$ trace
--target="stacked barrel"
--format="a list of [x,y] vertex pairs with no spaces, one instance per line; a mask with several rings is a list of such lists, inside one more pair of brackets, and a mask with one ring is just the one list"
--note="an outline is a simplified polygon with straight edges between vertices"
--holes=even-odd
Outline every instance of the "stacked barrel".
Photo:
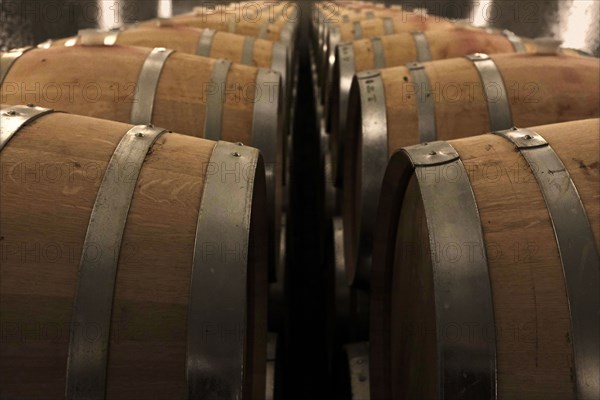
[[319,2],[312,23],[312,57],[319,127],[322,137],[326,208],[331,218],[330,264],[332,369],[345,368],[352,398],[395,399],[469,398],[592,399],[600,397],[599,273],[600,221],[599,113],[600,71],[598,59],[561,47],[559,42],[551,38],[525,39],[505,30],[486,29],[428,14],[426,10],[391,7],[369,2]]
[[[0,399],[283,399],[298,388],[282,388],[282,382],[301,382],[284,375],[327,371],[336,399],[600,399],[600,61],[551,38],[522,38],[507,30],[481,27],[431,14],[426,10],[362,1],[314,2],[302,36],[299,31],[300,7],[294,3],[262,1],[199,6],[185,14],[143,21],[109,30],[83,29],[75,35],[0,54]],[[327,238],[325,255],[302,274],[286,258],[286,245],[293,245],[296,256],[305,250],[285,226],[298,233],[313,204],[290,203],[292,137],[305,141],[299,156],[314,143],[306,136],[316,132],[320,146],[317,194],[324,194],[316,214]],[[300,325],[313,315],[299,303],[299,290],[312,286],[327,319],[317,350],[329,364],[308,372],[294,355],[316,343],[301,343]],[[299,73],[310,73],[317,126],[293,133],[314,120],[295,113],[298,90]],[[295,179],[300,176],[312,160],[295,160]],[[299,38],[309,38],[308,55],[297,52]],[[298,367],[285,369],[280,354],[287,354]],[[317,294],[322,279],[327,287],[326,305]],[[302,56],[310,58],[310,71],[300,71]],[[295,181],[300,188],[313,177]]]
[[273,398],[277,337],[280,321],[266,310],[280,307],[284,258],[283,247],[288,138],[292,116],[296,26],[293,3],[250,2],[197,8],[189,14],[143,22],[108,31],[83,30],[75,37],[48,41],[34,47],[11,50],[1,55],[0,83],[2,87],[1,133],[2,177],[0,224],[3,264],[0,273],[0,354],[0,398],[132,399],[137,398],[242,399]]

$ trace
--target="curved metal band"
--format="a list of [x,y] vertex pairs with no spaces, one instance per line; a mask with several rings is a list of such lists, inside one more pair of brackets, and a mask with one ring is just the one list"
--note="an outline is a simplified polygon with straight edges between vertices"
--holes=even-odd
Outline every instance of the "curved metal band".
[[386,63],[383,44],[381,39],[377,37],[371,39],[373,52],[374,62],[374,68],[379,69],[385,68]]
[[73,37],[65,41],[64,46],[67,47],[72,47],[76,45],[79,39],[78,37]]
[[274,42],[272,49],[272,53],[271,70],[278,72],[281,76],[281,84],[284,89],[285,97],[284,101],[287,101],[289,93],[290,88],[288,80],[289,72],[288,70],[290,65],[288,62],[288,48],[285,44]]
[[78,32],[78,36],[76,37],[74,42],[70,40],[64,43],[67,48],[78,43],[82,45],[86,45],[88,46],[93,45],[112,46],[116,44],[118,37],[121,32],[122,31],[117,29],[111,30],[87,29],[83,29]]
[[[91,213],[81,258],[71,324],[67,366],[66,387],[66,397],[73,400],[104,399],[106,392],[106,372],[107,368],[113,298],[121,243],[133,194],[141,168],[149,150],[157,139],[166,131],[161,128],[143,125],[131,128],[124,136],[116,148],[108,164]],[[85,334],[86,327],[94,327],[99,334],[96,340],[91,341]],[[95,255],[87,254],[88,249]]]
[[319,84],[324,94],[325,92],[326,82],[326,78],[333,69],[335,61],[336,50],[341,41],[341,32],[339,26],[331,26],[329,30],[329,39],[325,43],[325,47],[323,53],[322,59],[320,64],[320,68],[318,76],[319,80],[318,84]]
[[[288,159],[289,161],[288,142],[290,141],[289,134],[291,132],[293,121],[292,111],[293,107],[293,89],[288,77],[293,76],[289,70],[291,64],[288,60],[288,46],[275,42],[272,48],[272,54],[271,69],[280,74],[281,80],[281,102],[283,105],[283,120],[286,124],[283,128],[283,142],[282,163],[287,173]],[[283,174],[283,184],[287,181],[286,173]]]
[[223,104],[225,100],[226,83],[229,70],[231,66],[231,62],[224,59],[220,59],[214,64],[210,84],[206,92],[206,106],[204,130],[204,137],[208,139],[216,141],[221,139],[222,117]]
[[354,39],[357,40],[362,38],[362,30],[361,21],[354,21],[353,24]]
[[0,110],[0,151],[4,148],[15,134],[24,126],[43,115],[54,112],[54,110],[30,105],[25,106],[20,105],[5,108]]
[[216,30],[207,28],[203,30],[201,34],[198,42],[196,54],[200,56],[210,57],[211,50],[213,41],[216,34]]
[[237,29],[237,25],[236,18],[232,16],[228,16],[230,17],[226,17],[227,19],[227,23],[226,21],[227,27],[227,32],[234,33],[236,33]]
[[370,400],[369,365],[369,344],[365,342],[356,343],[344,345],[348,363],[349,376],[350,380],[351,398],[353,400]]
[[417,104],[417,112],[419,131],[419,139],[421,143],[434,141],[437,137],[436,128],[435,103],[432,88],[427,73],[423,64],[417,63],[411,63],[407,65],[415,86],[415,97]]
[[346,126],[348,117],[349,100],[353,78],[356,72],[355,65],[355,57],[353,43],[346,43],[338,45],[339,66],[339,106],[338,135],[336,146],[337,158],[335,169],[338,176],[342,172],[342,156],[343,136],[347,130]]
[[501,75],[495,63],[488,55],[481,53],[477,53],[465,57],[474,63],[473,64],[478,71],[484,91],[485,97],[487,104],[490,123],[490,130],[491,132],[509,129],[513,126],[511,110],[509,104],[507,91]]
[[351,311],[350,287],[348,286],[344,250],[344,238],[343,221],[342,217],[332,216],[333,237],[332,241],[334,258],[333,262],[334,288],[333,287],[336,335],[341,334],[346,334],[351,328],[351,324],[350,315]]
[[293,46],[294,42],[296,27],[296,25],[292,22],[288,22],[284,27],[282,30],[280,34],[280,38],[279,42],[289,47]]
[[257,38],[262,39],[266,39],[267,35],[268,27],[269,23],[268,20],[261,24],[259,32],[257,36]]
[[362,148],[357,150],[362,152],[361,158],[361,182],[362,188],[360,198],[360,209],[358,253],[355,278],[350,282],[356,282],[356,286],[362,287],[368,285],[372,258],[372,241],[381,186],[388,159],[388,146],[386,104],[384,85],[379,71],[367,71],[356,75],[358,81],[360,93],[362,128],[361,126]]
[[242,55],[241,59],[241,63],[247,65],[255,65],[253,58],[254,46],[256,38],[250,36],[246,36],[244,39]]
[[143,124],[150,124],[152,120],[154,101],[157,88],[162,70],[167,59],[174,51],[169,49],[161,48],[155,48],[150,52],[143,65],[138,78],[134,99],[131,112],[131,123],[136,125]]
[[[445,399],[496,399],[496,342],[486,336],[487,329],[494,329],[494,313],[487,258],[479,213],[467,172],[455,149],[448,142],[434,142],[407,147],[402,150],[410,159],[415,169],[427,221],[434,281],[438,371],[439,375],[437,393],[443,393]],[[446,328],[452,326],[464,327],[475,326],[480,334],[451,336],[445,334]],[[462,246],[462,256],[451,260],[439,253],[450,245]]]
[[43,49],[47,49],[51,47],[52,47],[53,41],[52,39],[49,39],[45,41],[40,43],[35,47]]
[[395,33],[395,29],[393,19],[390,17],[385,17],[384,19],[383,17],[384,33],[387,35],[393,34]]
[[14,49],[4,53],[0,58],[0,87],[1,87],[9,71],[18,58],[19,58],[25,53],[35,48],[34,46],[24,47],[25,48]]
[[187,350],[186,358],[187,368],[186,373],[189,399],[214,399],[217,392],[230,399],[242,399],[244,373],[244,349],[246,333],[247,303],[247,261],[254,175],[248,171],[248,167],[257,165],[259,154],[257,149],[219,141],[215,146],[209,162],[197,223],[188,311]]
[[[274,229],[276,218],[275,213],[277,176],[276,171],[278,159],[277,155],[283,140],[280,136],[278,116],[280,108],[280,75],[275,71],[259,68],[256,80],[256,91],[254,103],[252,129],[252,146],[260,150],[265,163],[266,203],[269,226],[269,242],[273,244],[273,249],[277,248],[278,244]],[[275,266],[274,260],[270,265]]]
[[587,400],[597,399],[600,392],[600,361],[597,356],[600,352],[600,321],[598,317],[600,309],[600,297],[598,293],[600,286],[600,256],[588,217],[578,192],[564,164],[542,136],[530,130],[517,128],[494,133],[505,138],[513,143],[530,166],[542,193],[552,222],[563,269],[568,296],[571,315],[571,329],[575,368],[576,390],[578,399]]
[[432,61],[432,56],[430,50],[428,41],[426,36],[424,32],[411,32],[412,36],[414,40],[417,57],[417,61],[421,62]]
[[522,53],[526,52],[526,49],[524,44],[521,38],[509,30],[503,30],[502,33],[511,43],[516,53]]
[[365,13],[366,19],[374,19],[375,17],[374,13],[372,12],[374,11],[368,11]]

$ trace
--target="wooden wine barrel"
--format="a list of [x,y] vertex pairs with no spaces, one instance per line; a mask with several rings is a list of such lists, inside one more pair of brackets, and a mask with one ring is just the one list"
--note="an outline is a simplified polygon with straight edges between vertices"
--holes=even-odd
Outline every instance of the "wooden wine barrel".
[[3,172],[0,208],[0,231],[2,255],[0,274],[0,321],[4,335],[0,345],[1,399],[68,398],[107,398],[114,399],[151,398],[255,399],[265,396],[267,283],[267,232],[265,206],[265,174],[262,158],[254,148],[177,134],[149,125],[133,125],[57,112],[32,106],[2,106],[0,144]]
[[52,107],[77,114],[135,124],[154,124],[185,134],[209,139],[243,143],[258,148],[264,156],[267,172],[267,200],[271,225],[269,235],[273,242],[272,268],[278,259],[278,244],[281,208],[283,111],[280,96],[280,76],[274,71],[231,63],[225,59],[218,60],[176,52],[163,48],[149,48],[115,45],[97,46],[78,45],[70,47],[33,48],[3,53],[0,79],[4,102],[10,104],[34,103],[44,107]]
[[343,139],[343,210],[346,239],[346,259],[350,280],[360,285],[368,285],[375,216],[384,170],[390,155],[399,148],[417,143],[451,139],[507,129],[513,126],[530,126],[596,117],[599,113],[600,91],[600,61],[594,58],[555,54],[513,54],[490,55],[480,54],[459,58],[414,64],[358,74],[351,90],[347,136]]
[[124,30],[112,30],[106,31],[90,29],[81,30],[77,37],[49,41],[42,44],[43,47],[83,44],[111,44],[146,47],[163,47],[187,54],[194,54],[207,57],[227,59],[232,62],[264,68],[268,68],[280,73],[286,97],[290,95],[289,78],[291,70],[288,61],[287,47],[281,43],[209,29],[201,29],[184,26],[174,26],[162,21],[163,23],[151,26],[142,26]]
[[320,66],[320,74],[324,77],[328,68],[335,64],[336,50],[338,44],[351,41],[367,38],[379,37],[392,34],[406,32],[423,32],[431,30],[446,30],[451,29],[454,25],[450,21],[438,16],[427,15],[426,13],[408,13],[400,12],[398,16],[360,20],[348,23],[328,24],[324,32],[325,37],[323,53],[324,55],[323,62]]
[[[482,51],[487,54],[521,52],[533,52],[536,48],[532,41],[523,40],[510,31],[493,34],[483,30],[464,27],[424,32],[403,33],[356,41],[338,45],[335,64],[327,74],[325,88],[331,93],[326,98],[328,121],[328,130],[332,137],[331,141],[333,157],[337,160],[340,132],[345,132],[346,126],[348,98],[353,77],[356,73],[371,69],[379,69],[402,65],[416,61],[421,62],[458,57]],[[336,166],[336,181],[341,183],[341,169]]]
[[327,2],[316,8],[313,21],[313,31],[315,38],[314,44],[322,50],[328,24],[347,23],[364,20],[364,19],[383,18],[397,16],[401,14],[403,8],[399,7],[384,8],[366,5],[355,8],[349,7],[342,3],[336,4]]
[[374,252],[371,311],[370,361],[371,399],[437,398],[502,399],[597,399],[600,394],[600,334],[599,264],[600,234],[600,123],[597,119],[505,131],[447,142],[442,141],[406,147],[393,155],[386,171],[378,216]]
[[[289,46],[293,46],[297,24],[299,17],[293,13],[291,16],[279,14],[271,16],[267,13],[262,13],[259,15],[252,15],[252,13],[247,13],[239,6],[234,5],[232,9],[220,8],[214,9],[198,8],[192,13],[179,15],[169,19],[170,24],[189,26],[200,28],[209,28],[274,41],[279,41]],[[150,20],[139,25],[148,25],[157,24],[159,20]]]
[[[422,62],[457,57],[479,52],[489,54],[518,52],[535,52],[549,45],[549,38],[540,38],[533,40],[519,37],[510,31],[486,30],[462,26],[445,31],[431,31],[419,33],[414,32],[383,36],[379,38],[365,39],[338,45],[335,64],[331,73],[332,79],[328,81],[330,93],[326,114],[328,118],[328,131],[332,136],[332,152],[335,159],[338,153],[336,146],[344,145],[338,140],[339,132],[345,132],[348,99],[352,78],[356,73],[371,69],[379,69],[402,65],[417,61]],[[582,55],[576,51],[561,47],[561,52],[572,55]],[[341,182],[341,172],[337,176],[337,182]]]
[[[286,122],[282,136],[284,150],[292,122],[289,110],[293,107],[291,69],[288,47],[282,43],[208,29],[200,29],[184,26],[174,26],[164,22],[158,25],[119,30],[97,30],[91,29],[81,30],[77,37],[45,42],[37,47],[47,47],[60,45],[71,46],[78,44],[94,45],[113,44],[130,46],[153,47],[163,47],[184,53],[214,58],[222,58],[237,63],[270,69],[277,72],[281,75],[283,113],[283,118]],[[282,151],[282,164],[286,165],[287,151]]]

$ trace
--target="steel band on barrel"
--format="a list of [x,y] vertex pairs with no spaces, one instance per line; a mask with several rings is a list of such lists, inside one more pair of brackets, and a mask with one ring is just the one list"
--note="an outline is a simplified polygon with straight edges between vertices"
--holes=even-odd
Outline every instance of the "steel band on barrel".
[[553,227],[563,269],[568,296],[571,315],[571,329],[575,368],[574,373],[577,398],[584,400],[596,399],[600,391],[600,362],[598,358],[589,356],[600,354],[600,321],[597,316],[600,309],[600,298],[597,291],[600,286],[600,257],[590,222],[578,192],[567,169],[557,154],[542,136],[530,130],[514,128],[494,133],[512,142],[528,164],[537,181],[546,204]]
[[[66,389],[66,397],[73,400],[104,399],[106,395],[106,379],[113,298],[120,250],[125,226],[132,198],[143,162],[153,144],[166,130],[144,125],[131,128],[124,136],[116,148],[108,164],[91,213],[81,257],[71,325],[67,364]],[[83,327],[94,326],[100,333],[96,340],[91,341],[84,335]],[[92,248],[97,252],[97,257],[89,257],[86,250]]]
[[[402,148],[402,152],[412,165],[419,187],[426,217],[431,247],[431,258],[434,280],[434,295],[436,326],[445,327],[454,324],[461,326],[472,324],[481,327],[495,327],[494,313],[487,258],[479,213],[467,172],[455,149],[448,142],[433,142]],[[438,385],[437,393],[443,393],[445,398],[496,399],[496,342],[487,338],[485,334],[448,337],[444,334],[444,329],[436,329]],[[451,262],[437,252],[451,243],[469,243],[476,250],[472,257],[462,257]],[[437,173],[435,169],[439,171],[452,170],[457,174]],[[466,387],[464,382],[474,382]]]
[[35,106],[33,105],[18,105],[0,109],[0,151],[4,148],[16,133],[23,127],[43,115],[54,112],[54,110]]
[[432,56],[430,50],[429,44],[425,33],[421,32],[412,32],[412,36],[414,40],[417,57],[417,61],[421,62],[432,61]]
[[200,56],[209,57],[211,52],[212,46],[213,41],[216,34],[216,30],[206,28],[208,29],[203,30],[200,36],[198,43],[196,54]]
[[3,83],[9,71],[15,62],[25,53],[35,48],[31,46],[27,47],[16,49],[11,50],[3,54],[0,59],[0,87]]
[[174,51],[169,49],[161,48],[154,48],[145,60],[138,78],[136,89],[132,106],[130,122],[135,125],[148,124],[152,122],[153,109],[156,91],[162,70],[168,58]]
[[[216,394],[229,399],[242,399],[245,373],[245,345],[248,300],[248,251],[252,196],[254,188],[254,173],[259,161],[258,150],[248,147],[220,141],[215,146],[209,162],[197,223],[188,311],[186,367],[187,393],[189,399],[214,399]],[[217,335],[207,335],[208,326],[235,331],[234,335],[224,338]],[[212,254],[209,250],[214,243],[229,249],[235,249],[235,253],[226,257],[221,254]]]
[[415,86],[415,99],[417,103],[417,112],[419,132],[419,139],[421,143],[434,141],[437,137],[436,129],[435,106],[434,98],[431,84],[426,71],[424,65],[420,63],[411,63],[407,65]]
[[214,63],[210,84],[207,88],[206,95],[206,106],[204,132],[204,137],[208,139],[216,141],[221,139],[222,119],[225,92],[228,73],[232,63],[224,59],[220,59]]
[[483,88],[488,108],[488,112],[490,123],[490,131],[494,132],[508,129],[513,127],[511,110],[509,104],[507,91],[501,75],[495,63],[488,55],[481,53],[465,56],[473,63],[479,74]]

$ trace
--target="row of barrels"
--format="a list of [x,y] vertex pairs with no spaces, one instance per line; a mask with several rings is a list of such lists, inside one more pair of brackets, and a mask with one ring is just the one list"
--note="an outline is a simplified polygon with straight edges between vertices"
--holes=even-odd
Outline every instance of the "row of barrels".
[[56,398],[81,399],[183,398],[196,399],[272,399],[276,395],[278,336],[282,323],[268,314],[268,308],[281,309],[284,225],[286,157],[291,124],[294,92],[296,21],[289,4],[253,3],[242,15],[231,12],[245,3],[197,8],[188,14],[142,22],[107,31],[83,30],[75,37],[49,40],[39,45],[1,53],[0,78],[2,101],[0,114],[2,183],[0,202],[1,267],[0,272],[0,399]]
[[516,398],[539,399],[597,399],[600,395],[600,359],[592,355],[600,352],[599,292],[600,206],[600,60],[576,50],[560,48],[560,42],[551,38],[525,39],[505,30],[482,28],[428,14],[425,10],[386,6],[369,2],[319,2],[312,23],[311,52],[325,175],[326,209],[331,217],[329,258],[332,332],[332,365],[347,370],[346,383],[353,399]]

